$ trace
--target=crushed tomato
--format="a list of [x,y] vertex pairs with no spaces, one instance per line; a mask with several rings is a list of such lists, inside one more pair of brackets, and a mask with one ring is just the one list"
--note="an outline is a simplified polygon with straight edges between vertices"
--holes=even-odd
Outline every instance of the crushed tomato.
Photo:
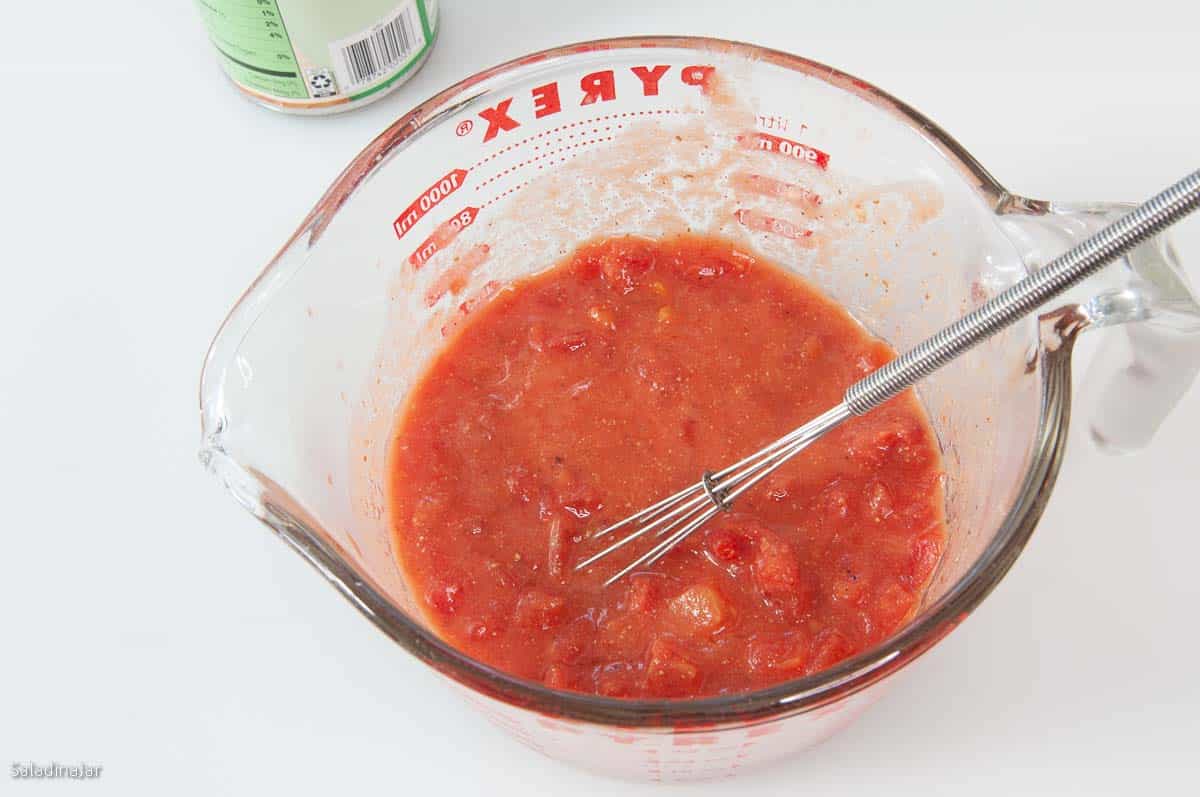
[[562,263],[480,303],[429,368],[398,418],[389,463],[389,508],[400,564],[432,625],[450,643],[490,665],[551,687],[619,697],[688,697],[745,691],[822,670],[886,638],[912,615],[944,549],[942,467],[936,442],[920,404],[910,392],[832,432],[651,568],[605,588],[601,584],[632,552],[573,573],[573,564],[599,548],[586,535],[769,442],[839,401],[847,385],[895,355],[839,306],[804,282],[720,239],[681,237],[656,241],[627,237],[586,244]]

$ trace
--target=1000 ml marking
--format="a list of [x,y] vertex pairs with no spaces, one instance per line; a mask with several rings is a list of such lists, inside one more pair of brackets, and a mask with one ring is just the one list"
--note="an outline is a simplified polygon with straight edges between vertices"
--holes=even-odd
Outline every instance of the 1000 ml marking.
[[463,185],[467,174],[466,170],[459,168],[450,172],[427,189],[397,217],[394,223],[394,229],[398,238],[402,238],[421,218],[447,197]]

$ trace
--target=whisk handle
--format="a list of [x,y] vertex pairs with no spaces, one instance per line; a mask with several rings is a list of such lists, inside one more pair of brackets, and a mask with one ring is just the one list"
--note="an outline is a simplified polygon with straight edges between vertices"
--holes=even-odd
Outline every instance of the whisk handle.
[[856,382],[844,393],[843,404],[855,415],[863,415],[930,374],[987,338],[998,332],[1200,207],[1200,171],[1198,169],[1055,259],[1032,275],[1019,282],[901,356]]

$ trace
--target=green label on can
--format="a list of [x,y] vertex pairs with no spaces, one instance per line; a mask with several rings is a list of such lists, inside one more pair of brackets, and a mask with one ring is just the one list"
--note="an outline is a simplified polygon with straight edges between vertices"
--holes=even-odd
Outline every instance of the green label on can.
[[276,0],[196,0],[212,42],[221,57],[227,72],[235,82],[276,97],[303,99],[309,96]]
[[296,107],[322,107],[350,102],[373,94],[396,83],[419,63],[432,44],[437,32],[437,0],[196,0],[197,7],[227,75],[246,91]]

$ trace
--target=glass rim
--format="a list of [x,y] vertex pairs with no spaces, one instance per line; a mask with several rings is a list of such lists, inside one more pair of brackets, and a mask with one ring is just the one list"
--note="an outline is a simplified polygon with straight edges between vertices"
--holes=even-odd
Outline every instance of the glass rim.
[[[366,576],[353,567],[338,545],[299,512],[269,498],[278,487],[263,474],[246,474],[234,462],[210,467],[238,467],[238,479],[249,478],[265,489],[261,506],[248,508],[282,537],[385,634],[432,668],[485,696],[550,716],[610,726],[673,730],[702,730],[729,724],[744,724],[810,711],[857,693],[906,665],[945,636],[985,598],[1013,564],[1039,520],[1061,465],[1070,412],[1070,361],[1075,329],[1070,329],[1056,347],[1042,347],[1042,403],[1027,471],[1015,500],[988,546],[946,593],[900,631],[874,647],[821,672],[744,693],[682,700],[635,700],[556,690],[497,670],[452,647],[400,609]],[[210,462],[209,442],[220,430],[206,411],[207,378],[226,330],[265,298],[270,276],[285,255],[304,238],[311,247],[359,184],[384,162],[388,153],[442,120],[479,95],[478,86],[494,79],[520,77],[526,70],[575,55],[599,51],[670,48],[770,63],[823,81],[860,98],[902,120],[935,146],[998,215],[1014,209],[1042,210],[1046,204],[1010,194],[956,140],[918,111],[869,83],[815,61],[773,49],[714,38],[679,36],[640,36],[593,40],[551,48],[493,66],[454,84],[401,116],[354,158],[232,308],[210,346],[201,378],[202,458]]]

